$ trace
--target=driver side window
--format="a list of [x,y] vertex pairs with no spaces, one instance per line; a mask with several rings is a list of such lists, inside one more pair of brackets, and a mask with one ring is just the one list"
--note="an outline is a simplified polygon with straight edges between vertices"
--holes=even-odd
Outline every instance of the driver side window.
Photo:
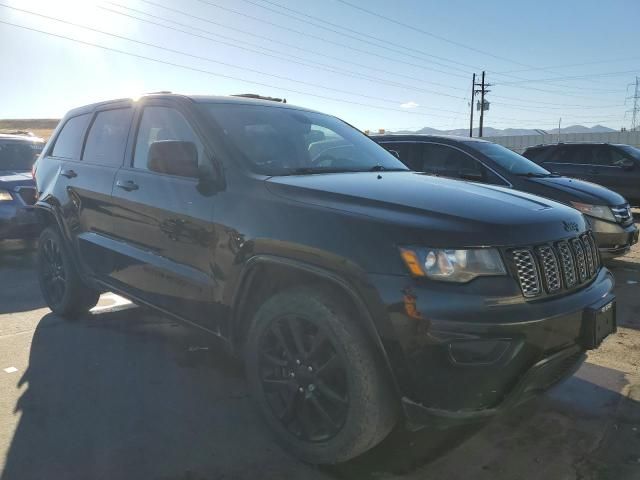
[[135,147],[133,163],[134,168],[146,170],[149,167],[147,165],[149,149],[152,143],[165,140],[189,141],[195,144],[198,152],[198,160],[201,165],[204,161],[203,146],[195,133],[185,118],[180,112],[173,108],[158,106],[145,106],[139,124]]

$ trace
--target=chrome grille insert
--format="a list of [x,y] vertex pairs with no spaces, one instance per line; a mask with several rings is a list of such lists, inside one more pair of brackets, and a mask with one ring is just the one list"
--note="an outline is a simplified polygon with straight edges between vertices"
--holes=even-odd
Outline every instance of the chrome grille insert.
[[513,268],[518,280],[524,296],[529,298],[536,297],[545,293],[554,294],[564,290],[570,290],[592,279],[599,272],[600,262],[597,247],[592,234],[588,232],[577,237],[551,244],[538,245],[527,248],[518,248],[509,251],[513,260]]
[[579,282],[580,284],[586,280],[588,274],[584,249],[580,240],[576,238],[570,240],[570,244],[573,250],[576,260],[577,270]]
[[541,246],[536,249],[540,261],[546,288],[549,293],[553,293],[559,290],[562,286],[559,267],[555,252],[553,250],[550,246]]
[[566,288],[571,288],[575,286],[577,282],[574,258],[571,252],[569,245],[565,240],[557,244],[557,249],[559,253],[560,261],[562,268],[564,281]]
[[580,237],[584,249],[587,269],[589,278],[591,277],[595,271],[594,254],[590,242],[588,241],[587,234]]
[[540,286],[540,280],[536,263],[531,251],[527,249],[519,249],[512,252],[518,275],[519,282],[524,296],[527,297],[531,297],[539,295],[541,291]]

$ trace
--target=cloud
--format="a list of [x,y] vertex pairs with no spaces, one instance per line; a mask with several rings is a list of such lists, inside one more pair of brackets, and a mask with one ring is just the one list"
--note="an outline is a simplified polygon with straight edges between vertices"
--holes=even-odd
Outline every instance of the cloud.
[[402,109],[403,108],[410,109],[415,108],[419,106],[419,104],[413,101],[409,101],[400,105]]

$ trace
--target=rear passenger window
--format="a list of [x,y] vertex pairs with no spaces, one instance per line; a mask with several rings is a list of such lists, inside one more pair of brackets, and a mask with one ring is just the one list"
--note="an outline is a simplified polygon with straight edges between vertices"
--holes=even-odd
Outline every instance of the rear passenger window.
[[118,109],[102,111],[97,114],[89,131],[83,155],[83,160],[89,163],[92,163],[109,166],[121,166],[124,154],[131,120],[132,108],[125,108],[123,109]]
[[451,177],[460,178],[463,173],[470,173],[472,172],[480,174],[482,170],[481,164],[468,155],[454,148],[448,146],[436,144],[424,144],[422,152],[421,168],[415,170]]
[[575,164],[593,164],[594,160],[593,155],[593,148],[589,146],[566,146],[557,149],[550,157],[548,161],[556,163]]
[[84,132],[90,118],[90,114],[85,114],[71,118],[67,121],[58,135],[55,141],[51,155],[57,157],[72,159],[78,159],[81,151]]
[[203,146],[183,115],[173,108],[156,106],[149,106],[144,108],[140,122],[136,142],[133,164],[134,168],[144,169],[148,169],[147,164],[149,148],[152,143],[165,140],[186,141],[193,142],[197,147],[199,163],[202,164],[203,160]]

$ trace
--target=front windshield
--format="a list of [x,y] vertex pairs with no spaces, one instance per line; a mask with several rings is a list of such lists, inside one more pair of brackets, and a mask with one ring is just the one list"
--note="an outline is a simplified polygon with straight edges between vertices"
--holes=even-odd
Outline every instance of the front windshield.
[[382,170],[408,170],[405,166],[395,157],[359,131],[333,116],[276,106],[210,103],[203,103],[201,107],[220,129],[220,134],[227,139],[230,150],[238,155],[251,171],[266,175],[275,175]]
[[34,162],[43,147],[42,143],[19,141],[0,141],[0,170],[25,171],[31,170]]
[[628,145],[622,145],[617,147],[619,148],[632,157],[637,160],[640,160],[640,150],[639,148]]
[[513,174],[518,175],[548,176],[552,173],[533,162],[509,149],[501,145],[486,142],[474,142],[473,147],[488,157],[500,166]]

